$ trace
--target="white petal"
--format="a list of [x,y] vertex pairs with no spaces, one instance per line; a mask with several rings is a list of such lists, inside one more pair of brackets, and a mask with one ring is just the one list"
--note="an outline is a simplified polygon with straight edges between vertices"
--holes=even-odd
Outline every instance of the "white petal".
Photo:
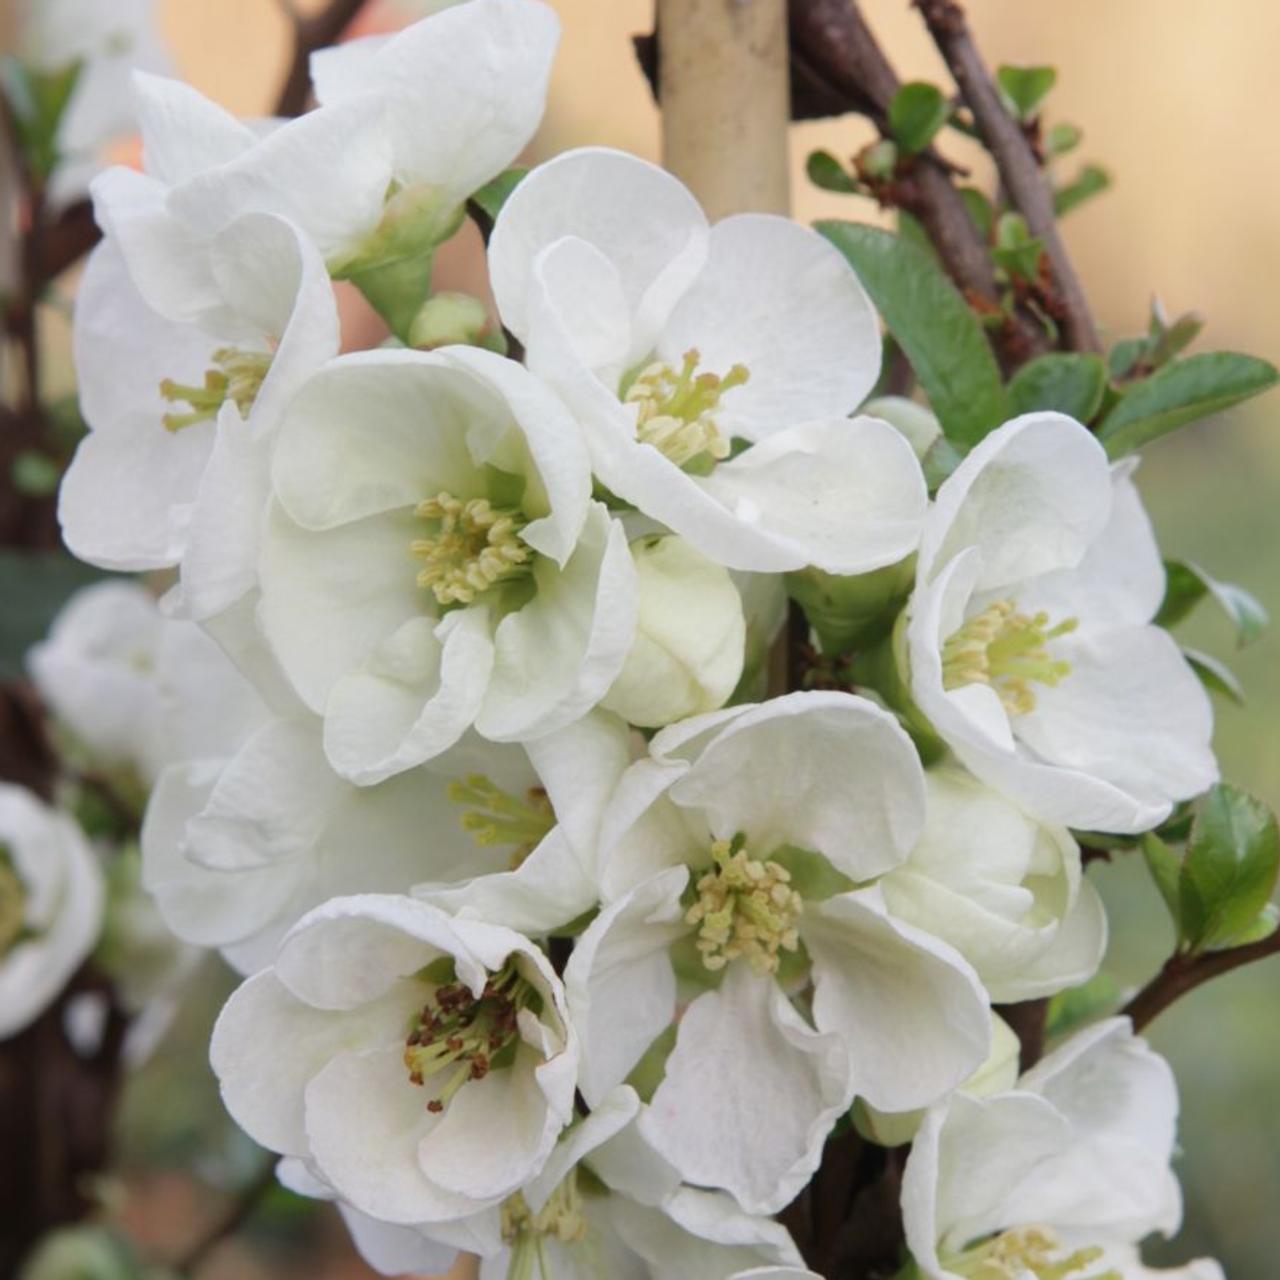
[[889,917],[876,890],[841,895],[806,907],[800,932],[812,959],[814,984],[813,1015],[817,1027],[839,1035],[846,1046],[857,1093],[878,1109],[901,1112],[929,1104],[970,1076],[988,1055],[990,1033],[987,995],[970,967],[952,948],[917,929]]
[[144,166],[148,174],[171,186],[207,169],[230,161],[254,144],[255,136],[251,129],[184,82],[138,71],[132,77],[138,124],[142,137]]
[[686,932],[679,901],[689,875],[682,866],[665,871],[605,908],[577,941],[563,980],[571,1019],[582,1039],[582,1055],[579,1085],[588,1103],[593,1105],[622,1083],[651,1043],[673,1020],[676,1004],[676,980],[667,952],[669,945]]
[[533,262],[545,247],[566,236],[578,237],[597,247],[615,266],[631,313],[638,321],[635,343],[651,344],[674,303],[695,276],[706,256],[708,235],[706,221],[694,198],[676,179],[650,163],[618,151],[602,148],[586,148],[564,153],[530,173],[507,201],[497,220],[489,245],[490,282],[505,324],[523,340],[529,332],[528,300]]
[[879,375],[881,346],[878,317],[845,257],[815,232],[783,217],[743,213],[723,220],[711,229],[707,263],[691,288],[685,293],[661,332],[656,355],[678,366],[684,351],[697,349],[704,369],[723,375],[737,362],[749,369],[749,382],[725,396],[720,422],[728,434],[756,440],[810,418],[845,418],[867,395]]
[[325,751],[336,772],[362,786],[377,783],[442,753],[460,739],[480,711],[492,668],[493,652],[488,613],[484,608],[471,607],[454,612],[438,623],[427,617],[412,618],[373,652],[364,668],[337,681],[325,708]]
[[698,996],[683,1015],[663,1080],[639,1123],[644,1136],[692,1183],[726,1189],[748,1213],[772,1213],[791,1201],[817,1168],[826,1136],[853,1096],[839,1039],[813,1031],[797,1016],[772,976],[756,974],[741,961],[730,964],[720,988]]
[[992,590],[1047,572],[1076,565],[1105,526],[1111,510],[1111,486],[1106,454],[1093,436],[1075,420],[1059,413],[1039,412],[1018,417],[988,435],[941,486],[924,530],[918,570],[919,581],[927,582],[960,551],[971,546],[981,550],[982,566],[978,586]]
[[339,1211],[359,1254],[373,1269],[386,1276],[402,1276],[408,1273],[444,1273],[452,1266],[459,1254],[455,1248],[432,1239],[412,1226],[399,1226],[383,1222],[348,1205],[338,1204]]
[[611,518],[602,504],[592,503],[578,545],[562,570],[546,558],[534,565],[536,592],[531,601],[499,622],[494,637],[493,673],[476,723],[479,733],[497,741],[525,741],[563,728],[598,705],[621,669],[634,635],[636,609],[635,572],[621,524]]
[[[247,980],[228,1000],[214,1027],[210,1048],[211,1065],[220,1082],[223,1101],[237,1123],[264,1146],[285,1154],[303,1156],[311,1154],[304,1119],[304,1095],[309,1083],[331,1060],[355,1043],[371,1050],[381,1043],[401,1057],[404,1017],[411,1008],[401,991],[354,1012],[339,1014],[314,1009],[295,997],[270,969]],[[407,1089],[412,1088],[401,1063],[401,1076]]]
[[889,425],[871,417],[815,422],[770,434],[768,439],[713,470],[702,488],[746,524],[753,525],[794,558],[793,568],[813,565],[838,575],[863,573],[902,560],[916,550],[928,502],[924,477],[909,443]]
[[740,712],[697,753],[679,748],[670,730],[658,735],[650,746],[655,759],[693,757],[692,768],[670,788],[670,798],[679,806],[703,811],[716,838],[728,839],[741,831],[758,857],[786,844],[822,853],[837,869],[860,881],[898,866],[917,839],[924,821],[924,780],[914,748],[893,717],[865,699],[843,693],[792,693]]

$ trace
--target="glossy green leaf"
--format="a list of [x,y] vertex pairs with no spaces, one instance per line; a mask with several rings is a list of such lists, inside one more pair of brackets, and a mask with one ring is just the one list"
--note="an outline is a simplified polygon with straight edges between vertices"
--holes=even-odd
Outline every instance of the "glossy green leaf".
[[1256,357],[1232,353],[1200,353],[1164,367],[1146,379],[1132,386],[1102,421],[1097,434],[1112,458],[1119,458],[1184,425],[1203,419],[1263,392],[1277,383],[1277,369],[1269,362]]
[[1222,944],[1252,927],[1272,894],[1280,867],[1280,835],[1274,814],[1261,801],[1227,784],[1218,784],[1208,794],[1194,823],[1179,882],[1179,903],[1183,938],[1193,951]]
[[1015,117],[1025,122],[1034,118],[1057,79],[1056,69],[1050,66],[1019,67],[1006,64],[999,67],[996,77],[997,83],[1006,106]]
[[948,439],[965,451],[1006,420],[1006,401],[998,367],[978,319],[958,291],[926,253],[879,228],[847,222],[829,221],[817,223],[817,229],[843,253],[858,275],[910,363]]
[[1263,635],[1270,621],[1267,611],[1252,594],[1240,586],[1215,579],[1194,562],[1165,561],[1166,587],[1164,599],[1155,619],[1156,624],[1168,628],[1181,621],[1206,597],[1213,598],[1235,629],[1238,647],[1242,648],[1254,642]]
[[856,180],[833,154],[824,150],[811,152],[806,163],[807,176],[812,183],[823,190],[839,194],[856,194],[859,189]]
[[906,154],[915,154],[927,148],[936,134],[946,123],[952,110],[945,96],[936,86],[927,82],[915,81],[901,85],[890,103],[888,115],[890,128],[901,150]]
[[1054,353],[1039,357],[1024,366],[1015,374],[1008,387],[1010,412],[1015,415],[1038,410],[1050,410],[1065,413],[1083,423],[1088,423],[1098,411],[1105,392],[1107,373],[1103,360],[1097,355]]
[[1244,706],[1246,701],[1244,689],[1235,673],[1221,661],[1211,655],[1183,646],[1183,655],[1205,688],[1226,698],[1238,705]]
[[1109,188],[1111,184],[1110,174],[1098,165],[1086,165],[1073,181],[1055,190],[1054,205],[1056,215],[1060,218]]

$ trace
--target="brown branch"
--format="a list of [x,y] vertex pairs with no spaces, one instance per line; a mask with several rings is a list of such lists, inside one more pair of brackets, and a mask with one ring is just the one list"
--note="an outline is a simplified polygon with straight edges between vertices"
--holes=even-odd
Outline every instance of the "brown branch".
[[[888,136],[888,109],[901,83],[853,0],[791,0],[789,8],[793,71],[804,83],[845,104],[845,110],[866,115],[884,135]],[[966,298],[985,314],[997,314],[1002,306],[989,249],[974,223],[952,178],[951,167],[932,150],[917,158],[892,184],[894,202],[920,221],[938,253],[942,265]],[[1002,365],[1007,373],[1049,348],[1046,333],[1034,318],[1017,310],[993,339]]]
[[1136,1030],[1141,1030],[1178,999],[1208,981],[1251,963],[1280,953],[1280,930],[1261,940],[1244,946],[1197,954],[1175,953],[1152,980],[1128,1002],[1121,1012],[1130,1017]]
[[984,143],[996,162],[1001,181],[1012,203],[1025,218],[1031,233],[1043,242],[1061,307],[1063,336],[1071,350],[1091,352],[1102,349],[1085,294],[1072,265],[1058,230],[1051,191],[1027,135],[1006,109],[971,36],[962,7],[953,0],[914,0],[968,107]]
[[172,1265],[178,1274],[190,1277],[196,1274],[220,1243],[236,1233],[256,1211],[265,1196],[276,1183],[276,1161],[271,1157],[251,1181],[235,1197],[226,1211],[189,1246]]
[[309,64],[312,53],[335,42],[353,21],[363,7],[364,0],[331,0],[322,10],[310,16],[303,16],[290,4],[281,4],[294,27],[294,48],[292,60],[276,104],[276,114],[282,116],[297,116],[306,109],[311,87]]

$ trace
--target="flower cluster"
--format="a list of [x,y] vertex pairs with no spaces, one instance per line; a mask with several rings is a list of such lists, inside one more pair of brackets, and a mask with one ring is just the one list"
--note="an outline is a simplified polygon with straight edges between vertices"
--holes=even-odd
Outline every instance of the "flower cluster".
[[[1137,1280],[1141,1237],[1179,1225],[1169,1071],[1121,1019],[1086,1027],[1026,1074],[994,1005],[1045,997],[1089,980],[1106,948],[1106,917],[1071,831],[1145,833],[1216,780],[1207,696],[1167,633],[1153,625],[1165,574],[1130,473],[1071,417],[1035,411],[992,431],[931,495],[909,435],[864,406],[882,363],[878,318],[847,260],[819,234],[780,218],[742,214],[711,225],[681,182],[645,161],[599,147],[568,152],[520,177],[495,215],[487,261],[503,337],[454,297],[430,293],[431,259],[480,192],[489,210],[540,116],[558,32],[539,0],[470,0],[403,30],[324,51],[312,63],[317,108],[295,121],[242,123],[176,81],[136,78],[145,170],[108,169],[92,187],[104,239],[90,262],[74,319],[86,436],[60,492],[64,538],[77,555],[108,570],[173,572],[161,616],[118,583],[76,602],[32,662],[48,702],[77,742],[148,789],[142,879],[176,936],[220,951],[246,978],[218,1019],[211,1054],[228,1110],[302,1194],[336,1201],[366,1259],[388,1274],[445,1270],[459,1250],[480,1255],[488,1278],[809,1276],[778,1213],[806,1187],[832,1134],[852,1122],[885,1146],[912,1140],[901,1197],[913,1273],[931,1280]],[[96,886],[76,839],[28,805],[0,797],[0,993],[35,969],[46,986],[83,955]],[[853,590],[889,576],[899,585],[857,684],[767,696],[768,651],[783,617],[784,575],[806,572]],[[359,288],[394,335],[378,349],[343,355],[334,280]]]

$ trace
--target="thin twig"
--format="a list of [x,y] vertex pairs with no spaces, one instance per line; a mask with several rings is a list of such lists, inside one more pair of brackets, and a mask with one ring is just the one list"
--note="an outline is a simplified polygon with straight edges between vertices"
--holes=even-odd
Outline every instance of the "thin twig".
[[1026,134],[1005,108],[969,30],[962,7],[953,0],[914,0],[970,111],[984,143],[996,162],[1001,180],[1014,206],[1025,218],[1031,233],[1043,242],[1062,309],[1062,327],[1067,346],[1076,351],[1091,352],[1101,350],[1098,335],[1085,294],[1069,258],[1057,226],[1052,194]]
[[302,16],[293,4],[284,4],[285,11],[291,18],[294,30],[294,47],[292,60],[276,105],[276,114],[282,116],[297,116],[306,108],[311,86],[309,64],[312,53],[335,42],[354,20],[364,5],[365,0],[331,0],[325,8],[312,16]]
[[228,1209],[188,1247],[171,1266],[180,1276],[193,1277],[220,1243],[237,1232],[256,1210],[266,1194],[276,1183],[276,1162],[271,1158],[254,1178],[236,1197]]
[[1280,953],[1280,930],[1263,939],[1244,946],[1192,955],[1177,953],[1168,960],[1157,975],[1127,1003],[1122,1012],[1130,1017],[1136,1030],[1141,1030],[1178,999],[1207,981],[1254,962]]
[[[867,116],[888,137],[888,108],[900,86],[900,81],[863,17],[856,0],[791,0],[789,11],[793,70],[811,86],[820,87],[825,96],[844,103],[846,110]],[[893,183],[894,202],[921,222],[948,274],[967,299],[985,314],[997,314],[1002,307],[989,250],[952,180],[952,167],[930,149]],[[1002,365],[1007,373],[1050,347],[1044,329],[1031,317],[1016,311],[993,337]]]

